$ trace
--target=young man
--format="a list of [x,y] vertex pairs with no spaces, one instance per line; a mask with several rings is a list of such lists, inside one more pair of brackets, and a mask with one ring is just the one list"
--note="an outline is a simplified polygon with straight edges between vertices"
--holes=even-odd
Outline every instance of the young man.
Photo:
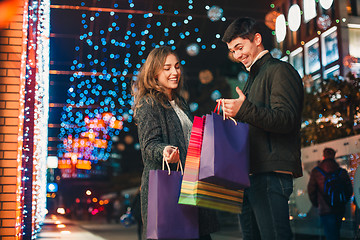
[[303,100],[303,87],[301,78],[295,69],[289,64],[273,58],[268,51],[264,49],[262,36],[255,21],[250,18],[238,18],[228,26],[222,39],[227,45],[234,58],[243,64],[249,72],[249,77],[242,91],[238,88],[236,90],[239,96],[237,99],[224,99],[224,111],[227,116],[233,117],[239,121],[249,123],[250,159],[250,187],[245,189],[244,196],[243,211],[240,217],[244,240],[260,239],[265,240],[292,240],[292,233],[289,221],[289,208],[288,203],[289,197],[293,190],[293,178],[302,176],[302,171],[300,155],[300,129]]
[[[320,162],[317,167],[314,168],[311,173],[310,178],[308,185],[308,191],[309,197],[314,207],[317,207],[323,227],[326,239],[327,240],[340,240],[340,232],[342,221],[345,211],[345,203],[349,200],[353,193],[352,183],[348,174],[346,170],[341,168],[335,159],[335,150],[331,148],[325,148],[323,151],[323,161]],[[344,198],[344,202],[336,206],[329,203],[327,198],[324,193],[324,186],[325,178],[324,174],[328,174],[330,173],[339,174],[339,185],[343,187]]]

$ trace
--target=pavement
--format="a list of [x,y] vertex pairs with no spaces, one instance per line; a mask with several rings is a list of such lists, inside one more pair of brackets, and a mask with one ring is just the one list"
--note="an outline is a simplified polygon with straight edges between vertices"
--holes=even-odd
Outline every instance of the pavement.
[[[71,220],[59,215],[48,215],[45,220],[40,232],[35,239],[44,240],[56,240],[60,239],[69,240],[138,240],[137,233],[137,226],[135,225],[127,227],[117,223],[108,223],[103,219],[92,219],[92,221],[85,221]],[[241,235],[238,229],[232,227],[230,228],[224,228],[223,230],[212,235],[212,240],[242,240]]]

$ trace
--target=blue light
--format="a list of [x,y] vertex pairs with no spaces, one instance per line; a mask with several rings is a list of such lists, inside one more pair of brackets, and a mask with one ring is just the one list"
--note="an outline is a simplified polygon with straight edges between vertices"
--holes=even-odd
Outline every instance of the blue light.
[[160,14],[163,14],[164,12],[164,10],[160,10]]
[[94,46],[94,50],[98,50],[99,47],[96,45]]
[[129,14],[128,17],[130,19],[132,19],[133,15],[132,17],[132,14]]
[[131,23],[130,25],[131,27],[135,27],[135,23]]
[[201,38],[197,38],[196,40],[197,42],[201,42]]
[[181,63],[183,65],[185,65],[186,61],[185,63],[185,60],[182,60]]
[[171,46],[171,48],[173,51],[176,50],[176,46]]
[[191,5],[188,6],[189,9],[193,9],[193,6]]
[[201,46],[202,49],[206,49],[206,46],[204,45]]
[[150,34],[149,37],[149,39],[152,39],[153,37],[154,36]]
[[195,28],[194,30],[195,32],[199,32],[199,28]]
[[186,19],[184,21],[185,24],[188,24],[189,21]]
[[86,16],[86,14],[82,14],[82,17],[85,18]]
[[176,9],[174,12],[175,16],[176,15],[179,13]]
[[178,26],[177,25],[176,22],[173,22],[172,25],[174,27]]
[[192,16],[188,16],[188,20],[192,20]]
[[88,25],[84,25],[84,29],[87,29],[88,27]]
[[110,13],[111,16],[114,16],[115,13],[112,11]]
[[211,47],[214,49],[216,48],[216,45],[214,44],[213,43]]
[[160,6],[159,4],[158,9],[161,10],[162,8],[161,4]]
[[104,34],[106,32],[104,30],[100,30],[100,34]]
[[185,34],[187,36],[191,35],[190,34],[190,32],[186,31]]
[[129,5],[132,9],[134,7],[134,3],[132,3]]
[[151,24],[147,24],[147,28],[151,28]]
[[161,22],[157,22],[156,24],[157,26],[161,26]]

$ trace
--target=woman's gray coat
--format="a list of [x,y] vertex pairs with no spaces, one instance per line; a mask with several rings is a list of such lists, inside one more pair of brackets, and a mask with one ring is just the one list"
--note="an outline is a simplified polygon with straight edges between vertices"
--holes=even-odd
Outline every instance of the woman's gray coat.
[[[141,208],[143,224],[143,239],[146,239],[147,216],[148,194],[149,172],[150,170],[161,169],[162,165],[163,153],[164,148],[169,145],[175,146],[179,148],[181,162],[185,167],[185,160],[187,151],[183,132],[179,118],[169,103],[167,109],[159,103],[148,96],[144,96],[140,101],[137,109],[135,118],[137,125],[139,138],[144,166],[142,177],[141,192]],[[214,211],[206,209],[199,209],[199,229],[200,235],[205,235],[215,231],[218,229],[218,225]],[[193,119],[186,103],[186,108],[184,111],[192,121]],[[170,164],[171,170],[176,170],[177,164]]]

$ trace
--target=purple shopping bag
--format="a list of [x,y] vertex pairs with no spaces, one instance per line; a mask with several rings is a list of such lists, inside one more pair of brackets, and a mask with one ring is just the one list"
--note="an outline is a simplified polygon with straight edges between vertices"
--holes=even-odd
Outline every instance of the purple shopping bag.
[[200,160],[199,180],[224,186],[231,189],[239,189],[249,187],[250,183],[249,178],[249,152],[248,133],[249,129],[247,124],[233,121],[229,119],[225,119],[221,116],[215,113],[205,115],[206,117],[203,141]]
[[177,204],[179,197],[182,178],[181,172],[175,171],[171,171],[169,176],[169,171],[159,170],[150,170],[149,177],[148,209],[147,230],[147,238],[152,239],[195,239],[199,238],[198,209],[193,206]]

